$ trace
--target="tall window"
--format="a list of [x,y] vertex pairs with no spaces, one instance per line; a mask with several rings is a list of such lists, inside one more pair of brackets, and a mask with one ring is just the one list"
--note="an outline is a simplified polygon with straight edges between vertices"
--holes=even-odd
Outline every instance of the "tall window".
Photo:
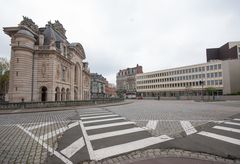
[[65,81],[66,68],[66,67],[62,65],[62,81]]

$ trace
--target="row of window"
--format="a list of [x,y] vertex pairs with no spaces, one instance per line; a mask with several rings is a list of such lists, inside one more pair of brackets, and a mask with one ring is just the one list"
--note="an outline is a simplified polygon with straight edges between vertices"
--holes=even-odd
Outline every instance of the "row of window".
[[[178,70],[167,72],[158,73],[149,75],[141,76],[138,77],[139,79],[152,78],[166,76],[177,75],[181,74],[185,74],[197,72],[201,72],[205,71],[205,66],[201,67],[199,67],[184,69]],[[207,71],[212,70],[217,70],[221,69],[221,64],[215,64],[207,66],[206,65],[206,69]]]
[[[205,74],[197,74],[193,75],[190,75],[182,76],[167,78],[155,79],[151,80],[137,81],[137,84],[147,84],[152,83],[167,82],[176,81],[189,80],[200,79],[205,78]],[[222,77],[222,72],[215,72],[213,73],[207,73],[207,78]]]
[[[137,89],[148,89],[163,88],[177,88],[182,87],[186,88],[189,87],[202,86],[202,85],[201,81],[194,81],[196,82],[191,82],[179,83],[163,84],[155,85],[141,86],[137,86]],[[222,85],[222,80],[208,80],[207,83],[208,86],[213,86],[213,85],[217,86]],[[203,85],[205,85],[205,82],[203,82]]]
[[132,68],[122,71],[121,70],[118,74],[118,76],[123,76],[136,74],[136,69]]
[[222,85],[222,83],[223,85],[222,80],[208,80],[207,83],[208,86],[212,85],[210,86],[217,85],[215,86],[219,85]]
[[207,78],[213,78],[222,77],[222,72],[216,72],[212,73],[207,73]]

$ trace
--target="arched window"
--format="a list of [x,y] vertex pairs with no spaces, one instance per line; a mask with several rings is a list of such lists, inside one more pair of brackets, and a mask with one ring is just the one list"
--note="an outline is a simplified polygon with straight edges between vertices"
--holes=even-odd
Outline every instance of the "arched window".
[[47,87],[43,86],[42,88],[41,86],[41,101],[45,102],[46,100],[47,102]]

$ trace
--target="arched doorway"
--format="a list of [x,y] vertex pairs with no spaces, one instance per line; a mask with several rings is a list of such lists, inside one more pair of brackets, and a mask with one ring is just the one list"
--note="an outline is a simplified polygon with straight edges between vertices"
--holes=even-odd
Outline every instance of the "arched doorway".
[[66,90],[66,100],[70,100],[70,89],[68,87]]
[[41,86],[41,101],[45,102],[46,100],[47,102],[47,87],[43,86],[42,88]]
[[74,100],[78,100],[78,89],[76,87],[74,90]]
[[66,96],[65,89],[66,88],[62,88],[61,93],[61,101],[65,101]]
[[56,87],[55,92],[55,101],[60,101],[60,96],[61,92],[60,94],[60,88],[58,87]]

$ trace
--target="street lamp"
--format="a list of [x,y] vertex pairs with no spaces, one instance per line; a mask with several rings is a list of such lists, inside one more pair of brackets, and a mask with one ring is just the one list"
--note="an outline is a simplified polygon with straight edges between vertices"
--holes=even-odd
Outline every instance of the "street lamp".
[[202,85],[201,94],[201,99],[203,102],[203,89],[204,81],[202,79],[200,82],[201,87]]

